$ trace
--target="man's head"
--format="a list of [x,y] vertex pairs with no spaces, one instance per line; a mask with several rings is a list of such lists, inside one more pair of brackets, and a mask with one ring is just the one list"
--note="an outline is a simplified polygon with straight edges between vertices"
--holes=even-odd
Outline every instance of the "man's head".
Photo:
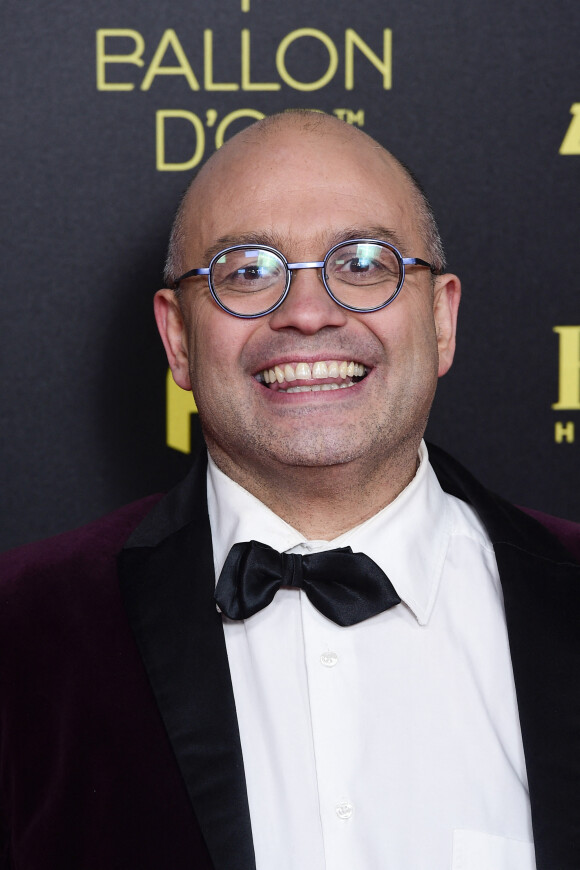
[[[181,284],[177,298],[173,290],[162,290],[156,297],[157,320],[176,382],[185,389],[193,389],[210,453],[228,474],[255,491],[289,472],[304,477],[304,469],[356,468],[361,480],[412,464],[425,427],[437,379],[448,370],[453,358],[459,282],[453,275],[434,276],[428,269],[410,266],[400,293],[388,307],[372,313],[350,312],[336,304],[324,288],[319,270],[295,271],[286,300],[274,312],[254,320],[239,319],[221,310],[213,299],[205,277],[189,278]],[[192,268],[205,267],[216,252],[239,243],[264,244],[278,249],[289,262],[321,261],[332,245],[350,238],[375,238],[395,244],[403,257],[418,257],[442,269],[443,256],[437,230],[423,195],[403,165],[364,133],[327,115],[291,112],[256,123],[229,141],[204,165],[184,198],[173,232],[168,267],[171,279]],[[339,389],[294,390],[295,386],[318,387],[339,383]],[[279,375],[274,383],[266,383],[270,369]]]

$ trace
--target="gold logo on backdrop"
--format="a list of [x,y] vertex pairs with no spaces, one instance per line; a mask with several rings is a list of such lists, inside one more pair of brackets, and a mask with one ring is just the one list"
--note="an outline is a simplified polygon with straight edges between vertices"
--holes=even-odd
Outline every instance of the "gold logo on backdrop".
[[559,150],[560,155],[580,155],[580,103],[576,103],[571,106],[570,111],[572,115],[572,119],[567,130]]
[[[580,411],[580,326],[554,326],[554,331],[559,335],[559,358],[558,401],[552,405],[552,409],[560,411]],[[554,423],[554,439],[556,443],[561,444],[565,443],[569,444],[575,442],[575,424],[572,420],[560,421]]]
[[570,421],[563,423],[560,421],[555,422],[554,439],[557,444],[565,443],[574,443],[575,439],[575,426],[574,422]]
[[[301,92],[319,91],[340,77],[346,91],[354,90],[360,64],[365,63],[377,72],[384,90],[392,88],[392,31],[387,28],[375,34],[375,46],[371,47],[353,28],[347,28],[340,43],[319,28],[303,27],[286,34],[272,50],[273,68],[277,75],[272,75],[270,81],[256,80],[253,73],[251,32],[249,28],[241,29],[238,47],[239,75],[230,81],[216,80],[214,58],[217,51],[232,53],[232,46],[222,46],[211,28],[203,30],[203,48],[198,57],[192,57],[188,46],[182,43],[176,30],[167,28],[149,54],[143,35],[137,30],[130,28],[102,28],[96,31],[96,82],[98,90],[122,92],[158,90],[162,79],[179,77],[189,91],[218,93],[229,92],[281,92],[283,88]],[[156,110],[155,123],[156,168],[160,171],[190,171],[203,161],[207,146],[221,147],[230,125],[242,118],[259,121],[265,114],[256,108],[238,108],[219,117],[216,108],[195,112],[185,109],[161,109]],[[303,43],[322,60],[322,73],[314,80],[305,80],[293,60],[293,47]],[[168,156],[168,143],[177,130],[190,136],[192,144],[185,159],[171,160]],[[364,127],[365,115],[363,108],[342,107],[331,110],[339,118],[351,124]],[[250,0],[242,0],[242,12],[249,12]]]
[[[311,91],[322,89],[334,78],[339,67],[340,55],[339,49],[331,37],[319,29],[307,27],[291,31],[279,42],[274,57],[276,70],[281,81],[259,82],[253,80],[251,59],[252,51],[250,29],[243,28],[240,35],[240,81],[217,83],[214,79],[214,54],[213,33],[211,29],[204,29],[203,70],[203,90],[208,91],[280,91],[283,83],[294,90]],[[126,28],[97,29],[96,38],[96,69],[97,89],[101,91],[130,91],[135,89],[135,81],[109,81],[107,74],[109,65],[120,64],[144,68],[145,40],[139,31]],[[201,90],[200,82],[175,30],[170,28],[165,30],[154,52],[139,86],[141,90],[148,91],[159,76],[182,76],[192,91]],[[343,64],[345,90],[353,90],[355,82],[355,49],[369,61],[381,75],[383,90],[390,90],[392,83],[392,32],[389,28],[382,31],[382,58],[351,28],[347,28],[344,35]],[[328,57],[326,71],[315,81],[304,81],[296,77],[288,68],[287,57],[288,51],[295,42],[302,39],[315,40],[311,50],[320,52]],[[109,47],[112,39],[126,47],[125,53],[111,53]],[[167,63],[167,55],[172,56],[173,62]]]
[[555,410],[580,410],[580,326],[554,326],[553,331],[559,334],[559,388],[558,401],[551,406]]
[[181,389],[174,381],[171,370],[168,369],[166,379],[166,441],[168,446],[183,453],[191,453],[191,415],[197,412],[197,408],[192,392]]

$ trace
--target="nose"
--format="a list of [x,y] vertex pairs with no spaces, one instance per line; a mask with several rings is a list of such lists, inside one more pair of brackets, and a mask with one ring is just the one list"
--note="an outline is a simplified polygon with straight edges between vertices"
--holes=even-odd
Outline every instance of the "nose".
[[290,286],[288,294],[282,305],[270,315],[270,327],[275,330],[293,328],[305,334],[311,335],[326,327],[340,327],[346,324],[348,317],[348,312],[335,303],[328,293],[323,283],[320,269],[309,268],[305,269],[292,270]]

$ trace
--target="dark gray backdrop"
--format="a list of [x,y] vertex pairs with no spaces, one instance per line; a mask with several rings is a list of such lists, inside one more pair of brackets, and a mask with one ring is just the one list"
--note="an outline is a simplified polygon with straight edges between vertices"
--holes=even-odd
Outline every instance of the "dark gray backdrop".
[[[579,411],[551,409],[558,398],[558,338],[553,326],[580,324],[578,260],[580,155],[560,155],[559,149],[572,119],[571,106],[580,100],[580,7],[576,0],[504,2],[499,0],[382,2],[366,0],[353,4],[251,1],[243,12],[241,0],[158,2],[99,2],[83,6],[71,0],[24,6],[11,0],[3,5],[0,44],[4,104],[2,114],[1,354],[2,376],[2,548],[48,535],[89,520],[122,503],[171,485],[189,466],[190,457],[165,446],[165,359],[154,329],[151,300],[160,283],[168,227],[189,173],[156,170],[155,114],[160,108],[196,112],[207,130],[206,156],[211,154],[216,123],[233,109],[250,108],[267,114],[289,107],[364,110],[364,128],[417,170],[438,212],[451,268],[465,285],[455,369],[442,381],[429,429],[430,437],[457,455],[487,484],[516,502],[580,520]],[[335,78],[323,88],[302,92],[282,82],[275,63],[276,48],[287,33],[312,27],[331,37],[340,58]],[[107,64],[107,81],[134,83],[132,91],[102,91],[96,87],[96,32],[104,28],[137,30],[145,41],[144,66]],[[201,86],[192,92],[184,76],[159,75],[146,92],[139,88],[163,32],[173,27]],[[241,83],[240,32],[250,30],[252,82],[281,82],[280,91],[209,91],[204,87],[203,30],[213,30],[213,81]],[[379,71],[356,50],[354,89],[344,90],[344,32],[351,27],[378,56],[382,54],[382,29],[392,28],[392,87],[385,91]],[[286,51],[286,68],[298,81],[313,82],[328,68],[328,54],[319,38],[301,37]],[[193,127],[177,120],[168,130],[167,160],[186,160],[193,152]],[[575,443],[555,443],[554,426],[573,422],[578,430]],[[135,46],[130,40],[110,39],[107,51],[125,54]],[[169,51],[163,65],[177,64]]]

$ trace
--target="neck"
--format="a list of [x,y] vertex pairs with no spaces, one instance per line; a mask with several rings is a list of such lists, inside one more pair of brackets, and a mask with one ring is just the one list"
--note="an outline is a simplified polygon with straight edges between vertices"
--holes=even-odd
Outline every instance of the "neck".
[[229,456],[213,446],[210,450],[212,458],[220,470],[248,491],[309,540],[331,540],[373,516],[394,500],[413,478],[416,472],[418,445],[414,444],[408,449],[401,449],[395,454],[369,468],[355,462],[322,467],[302,466],[283,466],[271,474],[263,466],[259,469],[240,467]]

